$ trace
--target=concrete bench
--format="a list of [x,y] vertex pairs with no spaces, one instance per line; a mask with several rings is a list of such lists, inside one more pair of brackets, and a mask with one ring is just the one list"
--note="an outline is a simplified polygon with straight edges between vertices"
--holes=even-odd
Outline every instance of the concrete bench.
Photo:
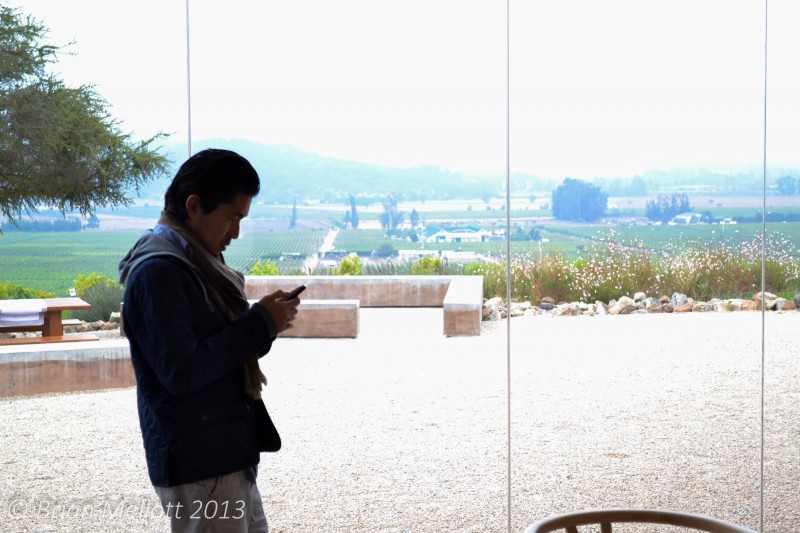
[[444,332],[445,336],[479,336],[482,317],[483,287],[483,276],[454,276],[451,281],[447,292],[443,300]]
[[[360,304],[358,300],[318,300],[302,299],[294,322],[293,327],[279,334],[280,337],[325,338],[357,338],[359,331],[359,312]],[[256,300],[251,300],[252,305]]]
[[249,299],[257,299],[276,290],[289,291],[301,284],[306,284],[308,288],[301,298],[303,302],[310,300],[357,300],[361,307],[443,307],[443,333],[447,336],[479,336],[482,316],[483,290],[483,276],[406,276],[246,276],[245,292]]

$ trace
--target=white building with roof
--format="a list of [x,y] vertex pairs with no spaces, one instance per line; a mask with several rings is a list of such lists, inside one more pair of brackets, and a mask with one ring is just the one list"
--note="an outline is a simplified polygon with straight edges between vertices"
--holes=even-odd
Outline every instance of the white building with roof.
[[456,243],[483,242],[491,240],[492,233],[481,228],[472,226],[458,227],[451,227],[429,226],[425,228],[424,239],[426,243]]

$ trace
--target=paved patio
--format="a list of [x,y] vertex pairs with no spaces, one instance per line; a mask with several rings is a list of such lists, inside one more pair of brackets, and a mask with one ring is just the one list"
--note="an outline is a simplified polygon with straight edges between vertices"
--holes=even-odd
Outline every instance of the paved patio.
[[[598,507],[648,507],[704,513],[758,528],[761,331],[760,313],[710,314],[523,318],[512,320],[512,530],[521,532],[531,521],[555,513]],[[270,382],[264,396],[285,444],[278,454],[263,454],[259,482],[272,532],[391,532],[505,532],[507,520],[506,323],[484,323],[481,337],[445,338],[441,332],[442,309],[362,309],[361,335],[356,339],[282,339],[262,363]],[[147,479],[132,387],[114,390],[0,399],[0,523],[5,531],[166,531],[165,522]],[[800,313],[767,315],[767,352],[765,532],[800,531],[800,427],[800,366],[796,346]]]

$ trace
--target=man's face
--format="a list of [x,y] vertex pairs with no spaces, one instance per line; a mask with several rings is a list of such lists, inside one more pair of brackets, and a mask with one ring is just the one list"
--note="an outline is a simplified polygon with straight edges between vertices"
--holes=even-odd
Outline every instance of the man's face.
[[209,253],[216,256],[223,252],[233,239],[238,238],[241,220],[248,215],[252,197],[244,194],[237,194],[231,203],[222,203],[213,211],[209,213],[204,213],[201,206],[200,198],[196,195],[191,195],[187,200],[187,209],[188,217],[186,221],[186,227],[195,234]]

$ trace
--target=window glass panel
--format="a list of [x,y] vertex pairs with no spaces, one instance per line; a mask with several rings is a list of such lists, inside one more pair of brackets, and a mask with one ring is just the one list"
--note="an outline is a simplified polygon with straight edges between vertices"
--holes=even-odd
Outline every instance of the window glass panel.
[[[136,411],[136,392],[124,338],[81,343],[0,346],[0,522],[4,531],[63,529],[68,531],[165,530],[165,519],[148,477]],[[42,23],[49,31],[41,43],[63,47],[49,72],[72,88],[89,84],[107,104],[109,117],[133,145],[164,131],[170,137],[154,144],[169,152],[171,143],[186,144],[185,14],[181,3],[150,0],[132,2],[26,0],[7,4]],[[152,227],[163,202],[164,189],[155,184],[129,209],[97,209],[95,219],[68,211],[67,220],[76,220],[80,230],[49,231],[43,225],[65,220],[59,212],[44,209],[20,220],[25,230],[5,227],[0,237],[0,285],[4,285],[2,299],[20,297],[15,288],[7,293],[5,283],[65,298],[79,277],[95,274],[116,281],[118,262],[145,228]],[[111,311],[120,311],[119,294],[110,292],[106,302],[90,299],[97,316],[65,315],[65,319],[108,320]],[[8,65],[8,48],[0,50],[4,67]],[[70,134],[80,138],[86,132],[77,127]],[[64,124],[41,123],[41,128],[60,127]],[[38,230],[33,225],[34,219],[44,221]],[[100,336],[112,335],[111,331],[96,332]]]
[[[800,44],[796,29],[800,21],[800,7],[794,2],[779,0],[769,3],[769,35],[767,123],[766,233],[766,291],[777,296],[776,307],[787,308],[797,302],[800,291],[797,275],[799,237],[800,177],[797,160],[798,130],[800,123],[800,77],[795,66]],[[797,361],[788,345],[793,337],[795,311],[778,312],[767,311],[765,326],[765,494],[765,531],[793,530],[800,527],[800,503],[789,495],[798,492],[798,460],[800,453],[796,431],[789,422],[793,413],[800,407],[795,393],[798,376]]]
[[[743,252],[723,247],[723,239],[744,226],[719,225],[719,220],[737,213],[756,213],[763,192],[760,183],[763,137],[763,5],[754,3],[731,10],[721,3],[604,1],[580,3],[512,2],[511,43],[512,102],[511,133],[512,173],[549,178],[554,220],[542,222],[543,255],[562,253],[554,268],[538,271],[540,293],[558,301],[586,303],[565,313],[605,316],[539,317],[512,322],[513,386],[513,530],[552,514],[598,508],[658,508],[701,513],[757,527],[759,516],[760,319],[757,313],[712,311],[714,299],[750,298],[758,289],[760,269],[756,263],[746,269],[754,284],[723,283],[719,278],[746,278],[733,267]],[[591,199],[598,197],[592,186],[609,195],[604,216],[593,217]],[[638,292],[653,300],[640,305],[621,306],[623,296],[633,300]],[[566,280],[570,289],[556,295],[555,280]],[[756,224],[748,226],[748,240],[759,231]],[[585,190],[590,204],[576,201]],[[582,189],[566,178],[584,182]]]
[[[347,253],[358,253],[365,275],[409,274],[407,284],[415,283],[410,264],[431,253],[437,264],[428,274],[464,272],[461,257],[489,250],[502,253],[504,148],[505,72],[504,11],[484,2],[424,2],[376,3],[367,1],[270,3],[234,1],[222,12],[212,4],[191,4],[193,133],[195,149],[213,145],[239,150],[253,161],[264,182],[243,236],[229,248],[228,262],[246,271],[257,260],[275,261],[283,274],[305,268],[320,274],[339,267]],[[284,438],[282,452],[263,456],[261,473],[267,512],[274,529],[320,529],[338,531],[501,529],[505,524],[505,338],[500,329],[474,337],[443,337],[443,308],[374,308],[362,299],[357,340],[288,339],[278,343],[262,363],[271,382],[266,390],[267,404]],[[313,231],[336,238],[317,263],[291,264],[292,243]],[[397,228],[381,227],[392,194],[403,219]],[[379,258],[381,245],[412,260]],[[413,240],[408,233],[413,211],[420,215]],[[350,202],[353,194],[359,225],[353,230]],[[321,298],[312,277],[306,299]],[[282,235],[286,249],[273,250]],[[296,227],[290,230],[296,200]]]

